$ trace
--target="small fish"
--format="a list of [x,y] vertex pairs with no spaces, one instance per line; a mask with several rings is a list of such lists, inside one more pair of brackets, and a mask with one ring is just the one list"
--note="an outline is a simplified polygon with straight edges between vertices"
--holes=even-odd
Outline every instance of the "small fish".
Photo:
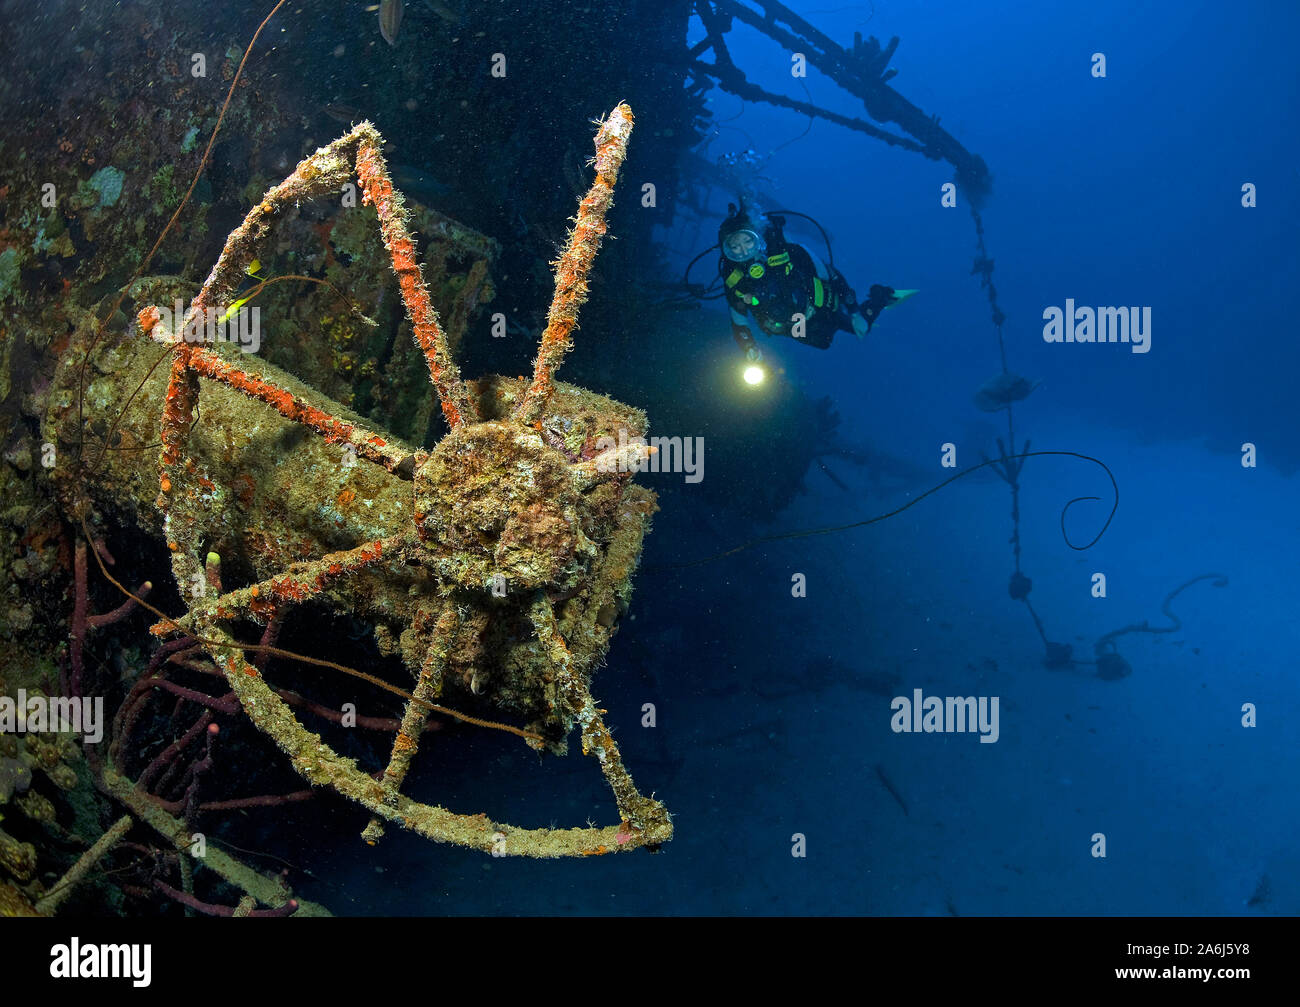
[[974,397],[974,401],[978,409],[987,412],[994,412],[1006,408],[1014,402],[1025,399],[1040,383],[1009,372],[1004,372],[984,383]]
[[241,308],[254,296],[250,295],[233,302],[218,321],[223,324],[230,320],[236,313]]
[[425,0],[425,3],[429,10],[450,24],[459,24],[461,19],[459,15],[446,6],[433,0]]
[[814,457],[814,460],[823,473],[837,486],[843,491],[849,491],[849,487],[830,470],[820,458]]
[[329,103],[322,107],[321,111],[329,118],[344,125],[352,126],[366,118],[365,114],[356,106],[340,103]]
[[379,23],[381,34],[385,40],[391,46],[395,46],[404,12],[405,5],[404,0],[382,0],[379,6]]
[[1262,875],[1259,880],[1253,895],[1246,901],[1246,905],[1252,907],[1257,907],[1267,905],[1271,899],[1271,885],[1267,875]]
[[909,810],[906,802],[898,790],[886,774],[882,766],[877,764],[874,768],[881,783],[887,791],[895,800],[902,810],[905,816],[909,816]]

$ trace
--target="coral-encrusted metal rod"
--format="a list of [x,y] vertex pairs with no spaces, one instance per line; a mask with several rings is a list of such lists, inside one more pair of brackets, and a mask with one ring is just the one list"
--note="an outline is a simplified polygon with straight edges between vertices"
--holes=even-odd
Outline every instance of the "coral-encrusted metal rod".
[[[380,150],[383,140],[372,124],[366,122],[304,159],[282,183],[267,192],[230,236],[204,285],[181,320],[173,320],[174,331],[166,331],[159,308],[146,306],[138,315],[141,332],[174,348],[162,419],[158,507],[165,513],[165,530],[169,544],[193,540],[195,516],[190,506],[174,506],[173,491],[197,400],[200,374],[220,381],[279,410],[284,416],[312,427],[328,439],[347,441],[364,457],[392,471],[405,457],[387,447],[384,440],[305,405],[285,389],[264,381],[185,339],[230,302],[277,216],[289,206],[339,191],[352,177],[354,166],[361,183],[364,201],[374,204],[402,295],[446,417],[451,427],[478,420],[466,387],[452,358],[414,254],[414,243],[405,225],[406,213],[401,195],[394,190]],[[172,559],[173,573],[179,583],[189,583],[200,572],[197,558],[174,548]]]
[[324,436],[328,442],[349,444],[354,448],[357,456],[378,464],[388,471],[394,471],[405,458],[405,452],[391,448],[383,438],[314,407],[279,386],[265,380],[207,350],[195,347],[189,355],[189,366],[201,376],[221,382],[242,393],[270,405],[288,419],[309,427]]
[[426,359],[432,383],[437,392],[443,413],[451,429],[478,420],[477,413],[469,399],[468,392],[450,352],[446,338],[430,299],[420,267],[415,258],[414,242],[405,224],[407,214],[401,194],[394,189],[381,153],[379,134],[372,129],[370,135],[361,137],[356,162],[357,173],[361,183],[364,201],[374,205],[379,217],[383,239],[413,327],[415,338]]
[[[672,824],[661,805],[649,798],[627,802],[641,822],[625,821],[616,826],[569,829],[525,829],[492,821],[484,815],[457,814],[440,807],[418,803],[405,795],[391,792],[348,758],[341,757],[295,719],[290,710],[243,657],[239,645],[215,622],[202,622],[201,634],[225,644],[211,651],[252,722],[288,755],[296,771],[315,785],[327,786],[364,806],[375,815],[432,840],[506,855],[545,858],[623,852],[668,841],[672,836]],[[598,743],[612,747],[612,739],[600,736]]]
[[[288,178],[266,193],[228,238],[218,259],[183,320],[173,320],[175,331],[161,331],[161,311],[153,306],[143,308],[137,317],[142,333],[174,347],[160,433],[159,507],[166,514],[165,523],[168,542],[192,540],[194,516],[190,510],[172,508],[170,494],[178,479],[182,448],[191,426],[199,392],[198,377],[193,365],[199,347],[184,340],[185,333],[199,330],[207,317],[228,305],[278,215],[288,207],[340,190],[351,178],[354,154],[362,138],[375,142],[379,133],[367,122],[302,160]],[[200,567],[195,557],[174,551],[171,564],[178,583],[188,583]]]
[[[448,604],[439,617],[413,693],[414,701],[408,703],[399,729],[395,738],[389,762],[381,779],[382,784],[395,794],[399,792],[418,748],[419,741],[426,719],[424,705],[432,703],[441,694],[443,674],[460,620],[456,607]],[[383,821],[375,815],[362,832],[362,838],[373,846],[384,833]]]
[[368,121],[304,159],[284,181],[267,192],[228,238],[213,269],[175,332],[155,333],[161,315],[156,307],[147,307],[138,315],[142,332],[175,345],[161,432],[160,483],[164,495],[169,492],[172,470],[180,458],[180,444],[191,423],[198,390],[196,370],[271,404],[289,418],[303,421],[331,439],[343,439],[357,447],[358,454],[391,469],[402,459],[380,450],[375,437],[354,439],[343,431],[348,425],[327,416],[311,417],[299,411],[286,411],[295,405],[287,392],[256,380],[198,347],[185,342],[183,335],[201,323],[209,311],[228,306],[279,213],[291,206],[339,191],[356,173],[361,183],[364,201],[375,205],[386,246],[419,344],[424,354],[445,415],[452,427],[477,420],[414,256],[414,243],[405,224],[406,211],[401,195],[393,187],[381,151],[382,137]]
[[591,267],[607,228],[605,217],[613,202],[613,189],[627,152],[627,147],[634,120],[630,106],[621,102],[601,124],[596,136],[595,181],[581,204],[564,253],[556,263],[555,291],[548,315],[548,325],[542,337],[535,363],[533,382],[515,413],[515,418],[531,426],[539,420],[553,389],[554,377],[570,347],[580,308],[586,301]]
[[217,261],[187,314],[187,322],[208,308],[228,306],[279,215],[283,211],[310,200],[339,193],[352,179],[356,153],[362,143],[381,144],[382,140],[372,124],[363,122],[345,135],[320,148],[299,163],[289,176],[266,193],[260,202],[248,212],[238,228],[230,234]]
[[[183,858],[191,856],[193,833],[189,827],[163,810],[152,797],[135,787],[134,783],[120,774],[113,767],[105,767],[101,777],[104,788],[138,818],[159,833]],[[283,906],[294,896],[281,877],[266,877],[236,860],[214,844],[207,849],[202,865],[265,905],[273,907]],[[330,915],[322,906],[298,898],[299,915]]]
[[[246,609],[262,620],[269,621],[283,604],[306,601],[320,594],[339,580],[377,563],[400,546],[402,539],[395,537],[364,544],[350,550],[327,554],[321,559],[294,564],[282,573],[256,584],[229,592],[206,603],[217,616],[227,618]],[[189,619],[183,618],[176,624],[185,630],[189,628]]]
[[178,619],[165,619],[156,624],[151,631],[160,634],[178,631],[189,633],[201,618],[231,619],[249,613],[256,619],[268,624],[279,615],[283,605],[306,601],[317,596],[345,577],[376,564],[400,548],[404,537],[393,537],[364,544],[350,550],[327,554],[319,559],[297,563],[272,578],[200,601],[192,600],[190,613]]
[[122,817],[101,836],[77,861],[68,871],[41,899],[36,905],[37,912],[43,915],[52,915],[71,892],[90,872],[107,853],[111,851],[130,829],[134,823],[133,819],[128,815]]
[[552,605],[543,593],[539,593],[531,608],[530,615],[539,641],[551,656],[555,673],[557,700],[568,707],[568,712],[579,725],[583,754],[594,753],[613,792],[623,821],[615,841],[620,846],[632,841],[659,842],[647,837],[671,835],[670,817],[661,802],[643,796],[638,792],[623,762],[618,747],[590,693],[589,676],[574,668],[569,649],[560,632]]

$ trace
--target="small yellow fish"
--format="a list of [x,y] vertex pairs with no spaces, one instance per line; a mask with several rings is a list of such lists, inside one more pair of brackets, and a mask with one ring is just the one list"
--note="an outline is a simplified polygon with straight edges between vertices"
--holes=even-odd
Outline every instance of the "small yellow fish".
[[234,301],[220,319],[220,323],[226,323],[252,296]]
[[254,278],[261,279],[257,274],[261,268],[260,260],[255,258],[248,266],[246,270],[247,274],[254,277]]

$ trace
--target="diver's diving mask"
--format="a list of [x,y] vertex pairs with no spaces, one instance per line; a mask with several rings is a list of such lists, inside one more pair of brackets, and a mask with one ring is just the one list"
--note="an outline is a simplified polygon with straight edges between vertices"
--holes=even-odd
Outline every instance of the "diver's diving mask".
[[726,258],[733,262],[742,263],[758,257],[764,255],[766,251],[765,243],[760,235],[754,230],[747,228],[742,228],[731,233],[722,241],[722,249]]

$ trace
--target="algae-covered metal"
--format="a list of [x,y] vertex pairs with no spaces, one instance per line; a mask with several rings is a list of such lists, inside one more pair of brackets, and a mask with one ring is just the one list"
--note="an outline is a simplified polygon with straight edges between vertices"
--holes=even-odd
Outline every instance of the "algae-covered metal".
[[[90,319],[76,332],[52,391],[45,436],[63,444],[79,443],[82,422],[98,423],[110,442],[89,467],[68,467],[63,494],[79,518],[86,500],[165,538],[188,614],[159,623],[159,632],[188,634],[209,652],[252,722],[278,744],[300,774],[364,805],[374,816],[363,835],[373,843],[391,821],[431,838],[505,854],[547,857],[611,852],[662,843],[673,831],[663,805],[637,792],[591,693],[591,677],[631,596],[630,582],[655,505],[653,494],[630,480],[647,453],[645,416],[634,408],[554,380],[577,318],[633,121],[624,105],[606,118],[596,138],[597,174],[557,268],[556,296],[532,378],[462,381],[426,292],[401,204],[379,150],[382,140],[368,122],[309,157],[245,217],[183,319],[154,306],[139,312],[139,331],[101,346]],[[237,283],[285,206],[349,185],[354,176],[378,214],[384,241],[450,433],[429,452],[402,442],[269,364],[225,346],[202,346],[183,337],[231,306]],[[523,716],[528,743],[561,752],[574,725],[613,789],[621,822],[601,829],[523,829],[413,801],[399,791],[429,709],[457,690],[487,699],[509,716]],[[380,649],[400,655],[416,679],[386,770],[376,779],[303,726],[251,662],[234,629],[242,622],[274,623],[298,602],[320,599],[372,622]]]

